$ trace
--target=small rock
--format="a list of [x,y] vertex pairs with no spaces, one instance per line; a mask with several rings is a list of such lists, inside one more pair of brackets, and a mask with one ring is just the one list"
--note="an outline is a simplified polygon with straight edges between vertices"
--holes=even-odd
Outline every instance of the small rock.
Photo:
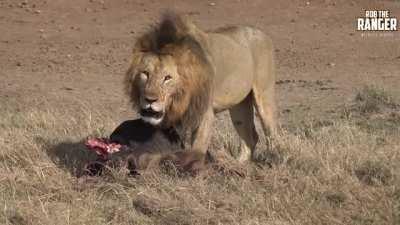
[[81,28],[76,26],[71,26],[70,29],[73,30],[80,31]]
[[311,4],[310,3],[308,0],[306,3],[307,6]]
[[334,67],[336,64],[332,62],[331,62],[327,64],[329,65],[327,66]]
[[20,3],[19,6],[22,8],[28,5],[28,1],[24,1]]
[[37,14],[41,14],[41,10],[35,10],[34,13]]
[[217,4],[213,2],[210,2],[209,5],[211,6],[215,6]]
[[44,29],[39,29],[39,32],[42,33],[44,32]]

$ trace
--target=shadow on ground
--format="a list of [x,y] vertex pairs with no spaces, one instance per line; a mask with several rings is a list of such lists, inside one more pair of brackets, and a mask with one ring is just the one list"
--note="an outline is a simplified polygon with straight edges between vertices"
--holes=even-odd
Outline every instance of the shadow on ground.
[[78,142],[64,142],[58,143],[54,145],[50,145],[47,149],[47,154],[55,164],[61,168],[66,170],[71,173],[72,176],[80,177],[83,173],[85,167],[89,162],[93,161],[97,158],[96,154],[87,150],[83,140]]

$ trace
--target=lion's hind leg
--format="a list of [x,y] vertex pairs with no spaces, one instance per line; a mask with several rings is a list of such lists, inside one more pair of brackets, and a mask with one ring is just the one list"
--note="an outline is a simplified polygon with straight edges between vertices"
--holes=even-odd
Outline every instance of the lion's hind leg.
[[275,135],[277,131],[276,105],[275,94],[275,65],[274,61],[272,41],[266,36],[262,35],[262,41],[255,42],[255,46],[253,50],[253,55],[255,66],[255,78],[252,90],[253,95],[254,99],[254,104],[257,110],[265,136],[266,136],[267,142],[268,147],[271,148],[271,140]]
[[267,144],[270,149],[271,145],[271,140],[275,135],[277,131],[276,124],[276,106],[274,92],[274,88],[270,86],[270,89],[267,89],[263,91],[259,92],[258,91],[253,89],[254,100],[255,106],[258,112],[260,120],[261,120],[262,127],[267,140]]
[[230,109],[230,113],[233,124],[237,132],[240,137],[240,152],[238,157],[238,161],[242,163],[249,161],[252,157],[255,148],[258,141],[258,136],[255,127],[254,120],[254,116],[253,99],[250,93],[242,102],[235,106]]

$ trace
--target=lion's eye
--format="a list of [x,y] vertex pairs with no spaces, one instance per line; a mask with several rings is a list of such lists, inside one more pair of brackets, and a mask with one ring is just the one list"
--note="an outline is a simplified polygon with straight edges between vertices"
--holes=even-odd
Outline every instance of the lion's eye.
[[171,80],[172,78],[172,76],[170,75],[166,75],[164,78],[164,82],[167,82]]

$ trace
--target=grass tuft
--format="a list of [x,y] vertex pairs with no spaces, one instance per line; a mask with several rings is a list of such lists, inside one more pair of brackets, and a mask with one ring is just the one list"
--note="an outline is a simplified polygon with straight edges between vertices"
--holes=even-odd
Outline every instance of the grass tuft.
[[345,193],[338,191],[333,191],[335,192],[330,192],[324,193],[324,196],[328,202],[329,202],[331,206],[336,208],[337,207],[341,207],[345,202],[348,198]]
[[362,182],[368,185],[373,185],[382,184],[387,185],[393,178],[393,176],[390,170],[384,162],[380,161],[372,161],[368,160],[360,165],[359,167],[355,169],[355,173],[358,179]]
[[358,92],[355,98],[355,99],[357,103],[358,110],[362,113],[366,114],[371,113],[375,113],[382,112],[383,109],[389,107],[391,108],[397,106],[394,102],[393,98],[385,89],[375,86],[366,86]]

